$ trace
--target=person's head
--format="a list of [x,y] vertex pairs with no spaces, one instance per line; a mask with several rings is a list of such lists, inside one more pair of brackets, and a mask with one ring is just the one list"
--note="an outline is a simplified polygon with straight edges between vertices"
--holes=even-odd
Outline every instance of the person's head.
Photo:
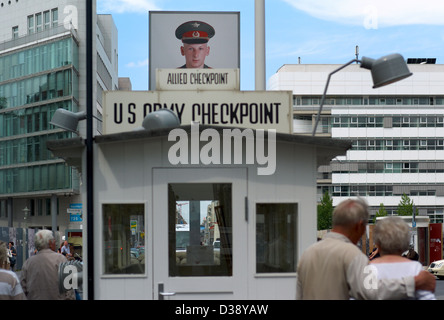
[[333,212],[332,223],[334,230],[343,234],[347,236],[353,243],[357,243],[362,236],[365,231],[366,227],[369,217],[368,207],[365,201],[361,199],[349,199],[338,204]]
[[409,248],[410,237],[409,232],[409,228],[408,224],[399,217],[393,216],[378,220],[373,230],[373,235],[375,243],[379,249],[380,255],[400,255]]
[[210,48],[208,45],[208,41],[215,35],[215,31],[213,27],[207,23],[200,21],[189,21],[180,25],[175,32],[177,39],[181,40],[183,44],[180,49],[182,54],[185,58],[187,68],[203,68],[205,63],[205,58],[210,54]]
[[14,246],[14,244],[11,240],[8,245],[9,245],[10,248]]
[[66,239],[64,242],[64,246],[68,246],[68,241]]
[[6,243],[0,240],[0,268],[4,268],[6,267],[7,255],[7,250]]
[[185,57],[186,67],[189,68],[203,68],[204,66],[206,57],[210,54],[210,48],[206,43],[196,44],[192,44],[184,43],[181,47],[181,54]]
[[43,249],[51,249],[55,252],[55,241],[53,233],[49,230],[41,230],[36,233],[35,238],[35,246],[38,251],[42,250]]

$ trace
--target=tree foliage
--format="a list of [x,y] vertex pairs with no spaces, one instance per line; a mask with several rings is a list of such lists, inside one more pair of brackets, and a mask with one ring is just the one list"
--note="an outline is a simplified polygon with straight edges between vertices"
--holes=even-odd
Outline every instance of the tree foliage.
[[[399,216],[412,216],[414,208],[414,205],[413,200],[412,200],[405,194],[403,194],[397,208],[397,212]],[[415,214],[417,214],[417,209],[415,209]]]
[[318,230],[322,230],[331,229],[332,225],[332,214],[334,209],[333,206],[333,200],[329,194],[328,191],[326,191],[317,207],[317,228]]
[[386,211],[383,203],[380,203],[380,207],[378,211],[376,213],[374,218],[373,219],[373,223],[377,223],[376,222],[377,217],[387,216],[387,211]]

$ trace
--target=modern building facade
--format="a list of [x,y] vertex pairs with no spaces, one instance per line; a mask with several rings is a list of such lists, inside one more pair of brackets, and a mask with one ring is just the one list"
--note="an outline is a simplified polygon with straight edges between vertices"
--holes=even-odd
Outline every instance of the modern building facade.
[[[0,8],[0,90],[0,227],[17,227],[57,229],[63,236],[67,230],[81,230],[81,215],[69,215],[68,209],[72,208],[81,213],[81,199],[79,191],[83,176],[76,169],[65,164],[63,160],[55,157],[47,148],[46,141],[72,137],[75,134],[56,128],[49,123],[56,109],[62,108],[75,112],[86,110],[86,22],[84,16],[86,1],[74,0],[55,0],[45,1],[24,0],[2,1]],[[117,29],[110,15],[95,15],[95,1],[92,1],[96,36],[93,37],[94,67],[94,101],[97,101],[93,114],[100,120],[102,112],[101,103],[102,91],[118,89],[118,54]],[[101,133],[101,122],[94,120],[96,135]],[[80,122],[79,133],[84,136],[85,124]]]
[[[318,193],[319,199],[327,190],[333,198],[334,205],[347,198],[357,196],[364,197],[371,207],[371,214],[375,215],[382,203],[388,214],[396,214],[397,207],[404,193],[412,200],[420,215],[428,216],[431,222],[443,222],[444,196],[444,96],[443,90],[444,65],[435,64],[433,59],[408,59],[408,66],[413,75],[399,82],[374,90],[370,72],[355,64],[351,65],[332,76],[316,135],[351,140],[353,145],[346,155],[335,158],[329,166],[320,166],[318,173]],[[293,92],[294,102],[294,132],[298,134],[312,134],[316,116],[329,73],[341,65],[311,65],[297,64],[283,66],[269,79],[269,89],[274,90],[289,90]]]

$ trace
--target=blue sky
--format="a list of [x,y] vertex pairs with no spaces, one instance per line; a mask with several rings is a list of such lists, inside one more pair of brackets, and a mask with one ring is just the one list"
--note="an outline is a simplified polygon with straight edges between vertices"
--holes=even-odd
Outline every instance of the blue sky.
[[[391,53],[398,52],[406,58],[437,58],[437,63],[444,64],[444,2],[440,0],[425,0],[421,2],[409,0],[265,0],[266,10],[266,73],[267,81],[282,65],[298,63],[299,56],[303,64],[345,63],[355,58],[355,47],[359,46],[360,57],[364,56],[375,58]],[[254,90],[254,0],[196,0],[192,1],[174,0],[97,0],[97,13],[112,14],[119,32],[119,76],[131,78],[133,90],[148,90],[148,11],[231,11],[240,12],[241,30],[241,90]]]

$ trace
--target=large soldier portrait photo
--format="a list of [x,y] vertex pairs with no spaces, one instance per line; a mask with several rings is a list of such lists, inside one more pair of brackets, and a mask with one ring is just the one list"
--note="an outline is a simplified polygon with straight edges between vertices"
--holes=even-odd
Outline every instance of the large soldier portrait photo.
[[149,21],[149,90],[156,90],[156,69],[240,69],[240,47],[239,12],[185,12],[151,11]]

